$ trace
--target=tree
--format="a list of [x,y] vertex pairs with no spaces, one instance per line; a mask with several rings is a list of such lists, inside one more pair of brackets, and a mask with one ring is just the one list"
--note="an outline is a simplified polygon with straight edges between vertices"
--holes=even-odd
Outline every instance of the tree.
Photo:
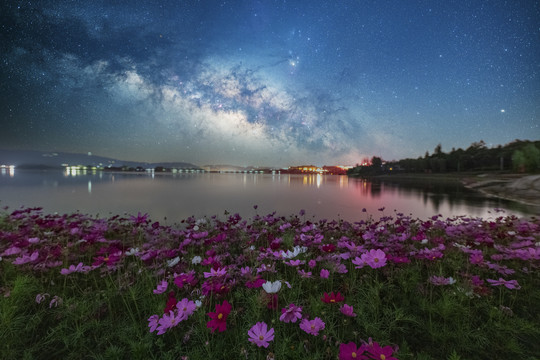
[[373,156],[371,160],[371,166],[375,169],[380,169],[382,166],[382,159],[379,157]]

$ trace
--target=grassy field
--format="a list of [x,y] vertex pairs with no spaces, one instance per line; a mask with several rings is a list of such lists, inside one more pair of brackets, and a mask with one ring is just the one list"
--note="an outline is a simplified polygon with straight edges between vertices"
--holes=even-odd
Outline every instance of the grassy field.
[[494,220],[460,217],[445,219],[437,216],[427,219],[412,219],[401,214],[386,214],[383,208],[375,219],[353,223],[329,220],[313,221],[301,214],[289,216],[263,215],[246,220],[237,214],[185,220],[174,226],[162,226],[144,214],[98,218],[82,214],[50,215],[38,209],[23,209],[0,214],[0,359],[424,359],[540,359],[540,220],[520,219],[502,214]]

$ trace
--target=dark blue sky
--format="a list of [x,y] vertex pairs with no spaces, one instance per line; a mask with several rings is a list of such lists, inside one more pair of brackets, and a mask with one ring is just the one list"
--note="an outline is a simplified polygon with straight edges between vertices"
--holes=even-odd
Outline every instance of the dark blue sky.
[[358,1],[269,1],[11,1],[0,4],[0,148],[84,152],[130,160],[153,161],[186,161],[198,164],[225,163],[240,165],[353,164],[373,155],[389,160],[422,155],[440,143],[444,152],[483,140],[490,146],[509,143],[515,139],[540,140],[540,5],[538,1]]

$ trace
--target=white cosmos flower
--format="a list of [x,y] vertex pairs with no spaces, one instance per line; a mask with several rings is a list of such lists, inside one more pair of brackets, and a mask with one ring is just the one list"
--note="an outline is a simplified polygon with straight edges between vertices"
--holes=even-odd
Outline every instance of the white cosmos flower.
[[192,264],[195,264],[193,265],[201,263],[202,259],[201,256],[194,256],[192,259]]
[[281,281],[277,280],[273,282],[269,281],[268,281],[262,285],[263,289],[269,294],[276,293],[280,290],[282,283],[281,285]]
[[172,267],[179,263],[180,259],[180,256],[179,258],[178,256],[173,259],[167,261],[167,263],[168,267]]

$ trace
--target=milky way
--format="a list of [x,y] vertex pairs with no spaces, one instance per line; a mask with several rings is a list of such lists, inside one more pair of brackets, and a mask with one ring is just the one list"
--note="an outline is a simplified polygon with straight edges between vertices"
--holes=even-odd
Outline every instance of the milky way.
[[483,139],[490,147],[520,139],[540,139],[540,4],[532,1],[434,1],[260,1],[12,1],[1,4],[0,61],[0,148],[51,151],[86,152],[128,160],[155,161],[188,161],[196,164],[225,163],[238,165],[355,164],[363,157],[376,155],[388,160],[422,155],[441,143],[445,152]]

